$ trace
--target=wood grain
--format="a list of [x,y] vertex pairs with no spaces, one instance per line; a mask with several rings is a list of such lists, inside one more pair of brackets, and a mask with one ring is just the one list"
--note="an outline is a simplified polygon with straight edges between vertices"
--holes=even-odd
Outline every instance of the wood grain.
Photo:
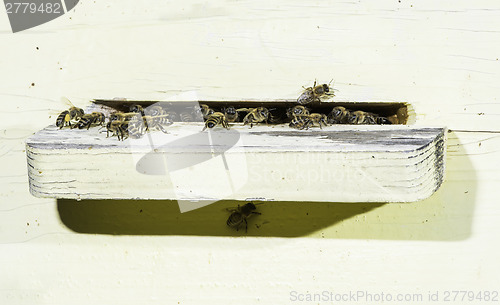
[[168,129],[170,133],[152,132],[140,139],[118,141],[116,137],[106,138],[96,127],[90,130],[60,129],[53,126],[45,128],[27,140],[27,150],[30,184],[32,195],[43,197],[83,199],[153,199],[208,200],[262,198],[266,200],[291,201],[366,202],[410,202],[426,198],[438,189],[443,180],[445,151],[445,129],[402,126],[330,126],[322,129],[298,131],[283,125],[247,127],[237,123],[229,130],[220,128],[200,133],[203,123],[175,123]]

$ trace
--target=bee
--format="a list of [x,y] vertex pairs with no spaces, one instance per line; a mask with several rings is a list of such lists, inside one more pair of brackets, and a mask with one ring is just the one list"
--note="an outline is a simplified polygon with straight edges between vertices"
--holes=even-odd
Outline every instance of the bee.
[[291,108],[289,108],[286,113],[288,118],[293,118],[294,116],[305,115],[309,115],[309,109],[303,106],[299,105],[298,105]]
[[179,115],[181,122],[192,122],[194,121],[194,117],[192,113],[187,111],[184,111],[179,114]]
[[215,112],[215,111],[205,104],[200,104],[199,106],[195,106],[193,110],[193,114],[197,121],[203,120],[207,120],[209,116]]
[[148,107],[145,112],[146,114],[146,119],[154,121],[154,124],[167,125],[171,125],[172,123],[170,116],[170,114],[164,109],[160,106],[156,105],[154,106]]
[[321,130],[324,125],[325,127],[328,125],[327,122],[327,117],[325,114],[313,113],[308,116],[310,127],[320,127]]
[[72,107],[60,113],[56,120],[56,126],[60,128],[61,129],[65,126],[69,125],[70,129],[72,127],[71,125],[71,121],[78,121],[83,115],[84,117],[84,113],[83,109],[76,107]]
[[290,123],[289,122],[289,127],[301,130],[310,128],[309,127],[309,123],[310,121],[307,116],[294,116]]
[[119,138],[117,139],[123,141],[125,138],[125,136],[128,137],[128,124],[130,124],[126,121],[111,121],[106,124],[107,131],[107,136],[108,138],[111,131],[113,137],[115,135]]
[[130,106],[129,111],[132,113],[138,113],[142,115],[143,117],[145,114],[144,110],[142,106],[137,104],[135,104]]
[[327,95],[328,96],[334,96],[334,94],[330,93],[330,89],[329,84],[316,85],[316,81],[315,81],[313,86],[311,87],[305,88],[305,91],[298,97],[297,102],[302,105],[317,101],[317,102],[321,102],[320,97]]
[[87,131],[91,126],[92,125],[100,125],[102,126],[105,122],[105,116],[103,113],[99,112],[93,112],[90,114],[84,114],[76,124],[72,127],[70,128],[74,128],[76,127],[79,129],[87,128]]
[[169,110],[165,110],[168,115],[169,120],[172,122],[178,122],[180,121],[180,117],[179,116],[175,111]]
[[238,111],[232,106],[231,106],[223,109],[223,112],[228,122],[237,122],[239,117]]
[[376,119],[373,114],[367,112],[361,111],[354,111],[349,115],[348,119],[348,123],[351,124],[377,124]]
[[248,227],[247,218],[254,214],[259,215],[261,215],[261,213],[255,211],[256,209],[256,205],[251,202],[248,203],[240,207],[239,204],[237,208],[229,209],[228,211],[232,212],[230,216],[228,218],[226,222],[227,226],[232,227],[236,227],[237,232],[239,229],[239,227],[244,221],[245,225],[245,232],[247,232]]
[[119,112],[115,112],[110,115],[109,120],[110,122],[117,121],[129,121],[134,117],[138,116],[138,113],[132,112],[127,113]]
[[201,104],[201,113],[203,117],[204,120],[207,120],[209,116],[210,116],[215,113],[215,111],[205,104]]
[[338,106],[333,108],[331,112],[328,114],[328,118],[327,120],[328,124],[344,124],[348,123],[347,121],[350,115],[350,111],[346,109],[347,108],[340,106]]
[[165,105],[161,105],[163,106],[159,106],[163,109],[164,114],[167,114],[168,116],[169,121],[174,122],[176,122],[180,121],[180,117],[179,117],[178,113],[170,109],[169,108],[169,107]]
[[305,115],[299,115],[293,116],[293,118],[289,125],[292,129],[293,128],[301,130],[304,129],[308,129],[311,127],[319,127],[322,129],[323,126],[327,126],[327,116],[323,114],[315,113],[311,113],[313,114]]
[[308,129],[311,127],[319,127],[322,129],[323,126],[327,126],[327,119],[326,115],[317,113],[313,113],[309,115],[300,115],[294,116],[292,120],[289,125],[292,129],[293,128],[301,130],[304,129]]
[[168,131],[163,127],[173,124],[168,118],[168,114],[163,114],[165,115],[153,116],[145,116],[143,117],[143,121],[146,126],[145,127],[146,131],[150,129],[148,127],[152,128],[156,128],[164,133],[168,133]]
[[213,128],[218,125],[220,125],[225,128],[229,130],[229,126],[226,117],[223,113],[219,112],[214,112],[214,113],[210,115],[207,119],[205,123],[205,125],[202,131],[203,131],[207,128]]
[[140,119],[138,116],[131,119],[131,120],[127,122],[123,122],[123,124],[127,124],[126,127],[127,127],[128,135],[129,137],[137,139],[142,137],[146,132],[146,126],[143,119]]
[[171,125],[172,123],[169,119],[169,114],[160,106],[155,105],[149,107],[143,111],[144,115],[137,113],[129,119],[129,135],[136,138],[140,137],[146,133],[150,128],[155,128],[165,133],[168,133],[164,128],[165,125]]
[[392,123],[388,118],[380,116],[378,116],[374,119],[376,119],[376,123],[379,124],[392,124]]
[[264,107],[259,107],[255,108],[249,108],[251,109],[244,108],[236,110],[238,111],[246,111],[248,112],[246,116],[244,117],[243,121],[244,125],[250,124],[250,128],[252,128],[254,124],[262,122],[266,121],[265,122],[267,123],[270,117],[270,113],[268,109]]

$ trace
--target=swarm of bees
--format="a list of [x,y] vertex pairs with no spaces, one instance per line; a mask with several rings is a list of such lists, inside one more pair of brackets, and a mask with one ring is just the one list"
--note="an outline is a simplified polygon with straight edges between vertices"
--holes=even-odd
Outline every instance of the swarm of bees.
[[219,107],[214,107],[203,103],[195,106],[188,106],[181,108],[176,108],[167,103],[158,103],[145,108],[138,104],[131,105],[126,111],[115,111],[107,117],[102,112],[94,112],[85,114],[83,109],[73,106],[59,114],[56,120],[56,126],[61,129],[65,127],[83,129],[88,129],[94,126],[99,126],[106,129],[107,137],[115,136],[122,141],[128,138],[140,138],[150,131],[156,130],[168,134],[168,127],[175,122],[205,122],[202,131],[219,127],[229,129],[231,124],[242,123],[250,128],[258,124],[287,124],[291,128],[299,130],[307,130],[311,128],[322,128],[330,125],[343,124],[392,124],[398,122],[392,118],[383,116],[375,113],[338,106],[328,109],[324,104],[318,107],[318,103],[322,98],[334,95],[329,83],[317,85],[315,81],[312,87],[307,87],[297,99],[296,104],[278,108],[268,108],[261,105],[253,108],[239,108],[234,105],[223,104]]

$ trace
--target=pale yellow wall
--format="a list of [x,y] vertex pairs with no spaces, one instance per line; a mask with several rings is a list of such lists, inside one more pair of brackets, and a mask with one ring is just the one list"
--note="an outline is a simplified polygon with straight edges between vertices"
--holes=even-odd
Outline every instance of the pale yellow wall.
[[[299,293],[328,291],[339,293],[361,290],[370,293],[422,293],[426,304],[429,291],[438,292],[441,302],[448,290],[498,290],[500,262],[498,197],[500,130],[498,97],[500,93],[500,4],[494,1],[379,1],[361,2],[285,1],[222,1],[197,2],[81,1],[74,11],[36,28],[12,35],[6,14],[0,13],[0,106],[0,304],[137,304],[141,302],[165,304],[283,304],[290,303],[291,290]],[[247,238],[225,226],[224,208],[232,203],[224,202],[181,215],[174,202],[123,201],[71,201],[34,198],[29,194],[24,147],[26,137],[56,120],[54,114],[66,107],[59,99],[64,95],[83,108],[91,98],[170,99],[186,91],[201,99],[294,98],[315,79],[326,82],[334,78],[338,101],[387,100],[410,102],[415,110],[417,124],[446,126],[452,130],[448,135],[446,180],[435,196],[421,202],[402,204],[273,203],[260,206],[263,215],[254,219]]]

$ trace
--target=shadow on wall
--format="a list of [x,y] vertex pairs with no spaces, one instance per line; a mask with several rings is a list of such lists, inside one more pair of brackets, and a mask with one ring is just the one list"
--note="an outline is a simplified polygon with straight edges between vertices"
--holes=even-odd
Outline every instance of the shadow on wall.
[[61,220],[67,227],[76,232],[81,233],[127,235],[186,235],[211,236],[298,237],[324,238],[418,240],[462,240],[470,237],[476,193],[476,178],[472,164],[454,133],[449,133],[446,164],[446,179],[440,189],[428,199],[412,203],[312,203],[296,202],[267,202],[256,207],[263,215],[255,215],[248,219],[248,234],[243,224],[238,231],[226,226],[226,221],[230,213],[225,209],[245,204],[245,202],[223,201],[189,212],[181,214],[176,201],[158,200],[58,200],[57,205]]

